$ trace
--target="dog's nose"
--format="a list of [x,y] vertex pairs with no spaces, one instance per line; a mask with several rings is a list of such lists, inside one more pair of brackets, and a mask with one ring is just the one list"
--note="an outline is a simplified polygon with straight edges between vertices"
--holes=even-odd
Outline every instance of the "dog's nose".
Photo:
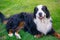
[[39,16],[42,17],[42,13],[39,13]]

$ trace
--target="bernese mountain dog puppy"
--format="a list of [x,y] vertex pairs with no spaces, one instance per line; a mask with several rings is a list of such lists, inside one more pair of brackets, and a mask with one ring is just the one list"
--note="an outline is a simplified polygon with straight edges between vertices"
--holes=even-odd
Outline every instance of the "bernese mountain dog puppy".
[[21,39],[21,38],[18,32],[19,32],[20,29],[22,29],[27,32],[33,35],[35,35],[33,36],[38,38],[42,36],[43,35],[50,35],[48,34],[56,36],[58,38],[60,38],[60,34],[56,33],[52,26],[52,19],[50,15],[49,11],[46,6],[42,5],[38,5],[38,6],[34,8],[34,13],[32,14],[31,12],[31,14],[24,12],[17,14],[14,15],[10,17],[6,25],[6,28],[9,36],[12,37],[13,36],[13,32],[17,38]]

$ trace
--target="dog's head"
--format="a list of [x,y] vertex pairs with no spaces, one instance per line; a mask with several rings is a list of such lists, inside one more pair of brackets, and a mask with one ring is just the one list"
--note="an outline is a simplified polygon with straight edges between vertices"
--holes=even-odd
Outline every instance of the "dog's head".
[[38,6],[34,8],[34,18],[40,18],[38,19],[49,18],[50,16],[50,15],[49,11],[46,6],[42,5],[38,5]]

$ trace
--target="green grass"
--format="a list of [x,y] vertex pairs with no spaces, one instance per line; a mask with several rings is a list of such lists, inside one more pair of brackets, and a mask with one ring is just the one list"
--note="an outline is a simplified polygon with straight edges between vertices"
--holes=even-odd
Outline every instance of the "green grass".
[[[32,12],[33,13],[35,5],[36,6],[42,4],[47,6],[50,12],[53,19],[53,28],[54,28],[56,32],[60,33],[60,18],[59,20],[60,16],[60,0],[0,0],[0,10],[6,17],[10,17],[8,16],[13,15],[17,13],[24,12],[30,12],[31,13]],[[20,32],[19,32],[22,38],[22,40],[59,40],[57,38],[50,35],[48,36],[44,36],[38,39],[39,38],[35,38],[30,34],[28,33],[23,31],[22,29]],[[4,23],[3,25],[2,23],[0,26],[0,40],[17,40],[15,36],[14,36],[10,38],[7,33],[5,27]]]

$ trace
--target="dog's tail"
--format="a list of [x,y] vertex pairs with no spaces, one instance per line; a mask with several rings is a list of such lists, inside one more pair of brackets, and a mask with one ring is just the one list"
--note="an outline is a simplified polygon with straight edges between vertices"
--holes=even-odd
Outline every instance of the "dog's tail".
[[2,15],[4,14],[0,12],[0,23],[6,24],[8,20],[7,18],[4,17],[6,16]]

